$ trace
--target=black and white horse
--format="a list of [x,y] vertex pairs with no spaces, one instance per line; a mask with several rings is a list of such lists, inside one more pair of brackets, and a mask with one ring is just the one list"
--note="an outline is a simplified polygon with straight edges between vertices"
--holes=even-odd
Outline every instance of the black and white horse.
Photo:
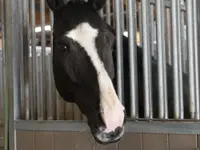
[[[89,0],[86,2],[83,0],[70,0],[65,4],[63,4],[62,0],[47,0],[48,5],[53,12],[54,16],[53,37],[53,69],[55,84],[58,91],[61,96],[65,101],[77,104],[80,110],[87,118],[89,126],[93,135],[97,142],[104,144],[116,142],[123,136],[125,120],[125,109],[119,100],[115,90],[116,86],[116,60],[115,33],[113,29],[103,21],[98,12],[105,4],[106,0]],[[138,46],[138,57],[137,61],[138,71],[139,110],[140,117],[144,116],[143,83],[143,78],[142,51]],[[125,101],[126,109],[129,109],[129,80],[128,38],[123,37],[124,59],[124,64],[125,68],[124,72],[125,76]],[[153,98],[155,116],[158,116],[158,108],[157,61],[152,58]],[[168,92],[169,116],[173,118],[173,88],[172,67],[168,65],[167,68]],[[188,77],[184,73],[184,98],[188,100]],[[187,101],[185,103],[186,117],[189,116],[188,103]]]
[[97,3],[92,1],[86,2],[81,0],[69,1],[66,5],[57,6],[55,0],[47,0],[47,2],[54,14],[53,39],[53,70],[56,87],[59,93],[64,100],[75,103],[77,104],[82,113],[86,115],[88,122],[88,124],[95,139],[101,143],[105,143],[114,142],[120,139],[124,132],[125,112],[125,108],[120,102],[116,93],[112,80],[114,77],[114,65],[112,57],[113,48],[112,47],[114,40],[114,36],[111,31],[107,28],[107,24],[102,20],[98,12],[105,4],[105,0],[102,0]]

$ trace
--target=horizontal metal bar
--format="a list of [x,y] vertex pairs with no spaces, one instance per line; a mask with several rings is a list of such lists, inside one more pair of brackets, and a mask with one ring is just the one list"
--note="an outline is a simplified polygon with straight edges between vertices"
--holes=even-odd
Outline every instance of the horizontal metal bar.
[[[150,121],[152,122],[146,121],[134,121],[128,120],[125,127],[125,132],[130,132],[139,133],[143,132],[144,133],[159,133],[180,134],[200,134],[200,122],[182,121],[166,121],[168,122],[160,121]],[[65,131],[72,132],[90,132],[89,128],[85,121],[17,121],[16,120],[15,125],[16,130],[23,131],[48,131],[53,132],[51,131],[63,132],[67,132]]]

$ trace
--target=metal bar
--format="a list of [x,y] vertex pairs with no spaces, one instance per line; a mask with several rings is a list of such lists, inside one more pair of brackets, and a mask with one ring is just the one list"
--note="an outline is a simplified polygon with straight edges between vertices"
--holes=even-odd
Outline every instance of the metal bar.
[[167,38],[168,50],[168,54],[167,52],[168,56],[168,62],[171,66],[172,64],[172,56],[171,43],[172,43],[171,40],[171,24],[170,9],[168,8],[166,8],[166,18],[167,24],[166,22],[167,26]]
[[164,18],[164,0],[156,0],[156,7],[157,25],[157,40],[158,58],[158,85],[159,93],[158,91],[159,101],[159,118],[163,119],[167,119],[168,117],[168,113],[167,108],[168,110],[167,104],[168,106],[167,99],[167,90],[166,73],[166,63],[165,46],[165,42]]
[[[127,121],[126,125],[125,126],[125,132],[140,133],[154,133],[179,134],[200,134],[200,122],[187,122],[181,121],[183,122],[175,121],[164,122],[162,121],[151,121],[151,123],[148,122],[150,121],[142,121],[138,122],[132,121]],[[54,131],[61,132],[67,132],[65,131],[72,132],[90,132],[90,131],[86,122],[84,121],[33,121],[16,121],[15,125],[17,130],[20,131],[43,131],[43,132],[47,131],[56,132]]]
[[76,104],[73,104],[73,120],[81,120],[82,116],[80,110]]
[[63,120],[65,115],[64,114],[64,107],[65,105],[64,100],[62,100],[58,92],[56,90],[56,119],[59,120]]
[[[53,70],[52,62],[53,52],[53,17],[54,19],[53,13],[54,12],[50,11],[50,18],[51,30],[52,28],[51,33],[51,38],[50,42],[51,48],[51,54],[50,52],[51,56],[51,63],[52,69],[51,74],[52,72],[51,79],[53,83],[52,88],[53,95],[53,98],[55,102],[55,105],[57,100],[56,99],[56,90],[54,81]],[[54,108],[54,114],[56,120],[56,105]]]
[[[55,113],[56,107],[55,108],[56,100],[55,102],[56,95],[54,94],[57,94],[53,91],[57,90],[55,88],[54,81],[52,65],[53,48],[53,29],[52,31],[53,27],[53,12],[51,11],[49,12],[50,16],[50,21],[51,31],[50,44],[51,48],[51,52],[49,52],[50,61],[49,63],[51,64],[50,75],[51,78],[50,78],[52,86],[51,84],[51,94],[52,92],[51,96],[51,100],[53,104],[53,109],[52,107],[53,114],[52,114],[54,119],[55,115],[56,117]],[[46,46],[46,50],[47,52],[47,48]],[[47,100],[49,99],[48,97]]]
[[188,41],[188,46],[189,68],[189,80],[190,90],[189,88],[190,93],[190,97],[189,101],[191,118],[194,119],[195,115],[195,104],[196,98],[195,93],[195,66],[194,68],[195,60],[194,43],[194,36],[193,22],[193,14],[192,1],[188,0],[186,1],[187,9],[187,23],[188,31],[187,29]]
[[[197,30],[197,35],[194,35],[198,37],[195,37],[198,39],[196,40],[199,41],[200,39],[200,1],[197,0],[196,3],[196,9],[195,7],[196,11],[195,9],[196,13],[196,17],[195,15],[196,18]],[[197,44],[198,50],[200,47],[200,42],[198,42],[197,42]],[[200,57],[200,53],[199,52],[197,56],[198,56],[199,59]],[[196,96],[197,100],[199,100],[198,95],[197,98]]]
[[131,117],[136,118],[138,117],[138,93],[137,88],[138,90],[137,75],[137,55],[136,38],[136,2],[132,0],[128,0],[128,9],[129,27],[129,53],[130,71],[130,96],[131,110]]
[[[196,19],[197,23],[196,21],[197,25],[197,38],[199,42],[200,40],[200,1],[198,0],[196,2],[196,17],[197,21]],[[199,45],[197,45],[199,49],[200,47],[200,42],[196,43]],[[198,58],[200,58],[200,53],[198,53]]]
[[171,5],[171,9],[172,27],[172,41],[173,49],[173,79],[174,87],[173,85],[174,93],[174,118],[177,119],[180,117],[180,109],[179,104],[180,96],[179,77],[179,68],[178,70],[179,64],[178,45],[178,40],[177,40],[178,35],[177,22],[177,1],[172,1]]
[[184,73],[188,73],[188,62],[187,64],[188,58],[187,43],[186,28],[185,21],[184,17],[185,13],[184,11],[181,11],[181,33],[182,39],[181,37],[182,41],[183,56],[183,71]]
[[3,123],[4,117],[4,96],[3,92],[4,94],[3,90],[4,92],[3,79],[3,75],[4,77],[3,72],[4,74],[3,69],[3,60],[2,56],[3,58],[2,49],[0,49],[0,124]]
[[122,34],[125,30],[125,21],[124,17],[125,15],[124,6],[124,2],[122,0],[120,7],[121,5],[121,19],[122,25],[121,23],[122,30]]
[[154,42],[156,34],[156,30],[154,26],[155,26],[154,19],[155,15],[154,17],[154,5],[151,4],[150,7],[150,27],[151,29],[150,34],[151,32],[150,36],[150,40],[151,42],[150,43],[151,47],[151,51],[152,55],[156,60],[157,58],[157,51],[155,47],[155,43]]
[[141,3],[140,1],[138,5],[139,9],[138,7],[139,17],[139,25],[140,39],[140,46],[143,47],[143,40],[142,35],[143,31],[142,20],[142,12]]
[[121,5],[122,1],[121,0],[117,0],[115,1],[116,13],[115,15],[116,19],[116,33],[117,49],[117,54],[116,52],[117,58],[116,56],[117,60],[117,92],[120,100],[124,105],[124,95],[123,97],[124,92],[123,73],[123,55],[122,38],[122,26],[121,21],[122,19],[121,14],[122,16],[121,11]]
[[106,3],[106,21],[110,26],[111,24],[111,10],[110,6],[111,6],[110,0],[107,0]]
[[[29,48],[29,62],[28,63],[29,67],[28,71],[29,81],[29,92],[28,90],[29,96],[29,100],[28,98],[29,102],[30,113],[30,117],[29,120],[34,120],[33,113],[34,115],[34,111],[33,107],[34,109],[33,102],[34,104],[32,97],[33,99],[33,91],[32,90],[33,84],[32,80],[33,82],[32,78],[33,80],[32,64],[33,58],[32,60],[31,46]],[[31,40],[31,37],[30,38]]]
[[[164,6],[168,8],[172,7],[171,6],[171,0],[164,0]],[[186,11],[186,9],[185,5],[181,4],[181,8],[180,6],[181,10]],[[156,0],[149,0],[149,3],[152,4],[156,4]]]
[[177,39],[178,37],[177,41],[178,39],[178,56],[179,54],[178,58],[179,64],[178,63],[179,75],[179,85],[180,91],[179,91],[180,93],[179,106],[180,108],[179,107],[180,114],[179,112],[180,116],[179,115],[180,119],[183,119],[184,117],[184,111],[183,96],[183,75],[182,62],[183,64],[182,59],[182,53],[181,38],[181,32],[180,17],[181,19],[180,11],[181,13],[180,6],[180,0],[178,0],[177,3],[177,28],[178,34]]
[[52,76],[51,78],[52,74],[52,67],[51,62],[52,64],[51,57],[51,53],[47,53],[46,56],[47,57],[46,60],[47,76],[46,80],[47,79],[46,81],[47,85],[46,84],[47,88],[47,101],[48,99],[47,108],[47,119],[49,120],[53,120],[54,116],[54,105],[55,107],[53,96],[53,89]]
[[[128,28],[129,24],[128,26],[129,22],[129,18],[128,15],[129,17],[128,10],[128,6],[129,8],[128,4],[128,0],[124,0],[126,1],[126,5],[125,16],[125,31],[124,32],[129,31],[128,30],[129,26]],[[137,31],[137,19],[135,21],[136,23],[136,33]],[[135,3],[136,7],[135,5],[135,7],[137,13],[137,6],[136,8],[137,4],[136,6],[137,3],[138,2],[135,2],[136,4]],[[137,18],[137,14],[136,14],[136,18]],[[127,33],[128,33],[129,32],[127,32]],[[125,33],[123,33],[123,34],[124,34]],[[137,43],[136,42],[136,44],[137,44]]]
[[64,102],[64,106],[65,106],[64,110],[65,112],[64,116],[65,118],[63,119],[68,120],[74,120],[74,110],[75,112],[74,108],[74,104],[72,103],[70,103]]
[[46,41],[45,20],[45,0],[40,0],[40,11],[41,27],[41,38],[42,54],[42,68],[41,81],[40,86],[41,84],[41,109],[40,111],[41,115],[39,119],[43,119],[46,118],[46,113],[45,115],[46,109],[46,85],[45,87],[46,83],[45,81],[46,75],[46,69],[45,65],[46,61]]
[[199,59],[198,42],[199,44],[198,36],[197,19],[197,0],[193,0],[192,3],[193,1],[193,27],[194,31],[193,29],[194,37],[194,54],[195,60],[194,64],[195,68],[195,95],[196,93],[195,97],[196,95],[195,108],[195,119],[200,119],[200,112],[199,108],[200,102],[199,103],[200,99],[200,95],[199,95],[200,93],[199,80],[200,82],[199,77]]
[[[25,99],[24,94],[24,55],[23,57],[24,53],[23,49],[24,43],[22,40],[23,40],[23,36],[22,36],[20,40],[22,41],[21,46],[22,48],[19,55],[20,71],[20,78],[19,82],[20,81],[19,85],[20,89],[20,107],[19,105],[20,109],[20,117],[21,119],[25,119],[26,106],[25,102],[26,104],[24,97]],[[21,0],[20,4],[20,6],[21,4],[23,9],[21,9],[19,11],[19,16],[20,16],[22,20],[19,21],[21,21],[20,24],[21,25],[18,32],[21,34],[19,35],[23,35],[23,27],[24,27],[23,25],[24,21],[23,23],[24,19],[23,21],[24,17],[23,10],[24,9],[23,6],[23,2]]]
[[[21,28],[22,18],[20,15],[20,10],[22,10],[21,0],[4,0],[3,5],[5,12],[4,33],[5,31],[4,37],[5,41],[4,58],[4,62],[5,84],[5,105],[6,111],[9,113],[4,117],[8,117],[8,118],[4,118],[7,120],[9,118],[9,123],[8,125],[9,129],[8,131],[6,128],[6,132],[9,132],[9,137],[5,132],[5,138],[9,138],[9,149],[11,150],[15,150],[17,145],[16,138],[16,133],[14,121],[15,120],[20,118],[20,87],[19,88],[20,82],[20,67],[19,58],[20,50],[22,50],[22,39],[21,37],[23,36],[19,29]],[[5,146],[8,148],[6,144]]]
[[31,61],[32,68],[32,72],[30,72],[29,76],[32,77],[31,84],[32,82],[32,87],[30,89],[32,97],[31,98],[29,97],[31,101],[30,104],[31,102],[31,119],[36,119],[35,111],[36,113],[37,111],[37,100],[38,102],[37,98],[36,83],[36,41],[35,24],[35,0],[31,0],[30,4],[31,12],[31,28],[30,26],[31,30],[31,49],[32,63]]
[[23,57],[23,75],[22,77],[24,82],[23,83],[23,91],[24,91],[22,96],[24,97],[25,103],[25,119],[28,120],[30,119],[30,108],[29,91],[29,78],[28,74],[29,68],[29,1],[23,1],[23,55],[20,57]]
[[3,108],[4,106],[3,113],[4,135],[4,149],[7,150],[8,150],[9,140],[9,111],[8,92],[7,76],[6,71],[8,71],[6,67],[8,66],[8,60],[6,63],[5,57],[6,59],[5,42],[5,35],[6,27],[5,29],[6,24],[5,19],[6,17],[5,12],[6,14],[5,7],[5,1],[3,0],[0,2],[1,6],[1,20],[2,24],[1,28],[2,42],[2,74],[3,79],[2,84],[3,84],[2,95],[1,95],[3,99]]
[[116,4],[115,0],[112,0],[112,14],[113,26],[112,24],[113,28],[116,28],[116,23],[115,18],[116,20],[115,15],[116,17],[116,11],[114,11],[115,9],[115,2]]
[[152,105],[152,87],[151,78],[151,55],[149,43],[149,19],[148,21],[149,16],[149,12],[148,5],[149,7],[149,2],[145,0],[141,0],[142,8],[142,18],[143,30],[142,34],[143,40],[143,59],[144,77],[144,90],[145,112],[145,118],[149,118],[150,120],[153,116]]
[[38,52],[36,55],[36,65],[35,63],[36,67],[36,83],[37,99],[37,118],[38,120],[42,120],[44,119],[43,117],[43,113],[44,109],[43,108],[44,104],[42,98],[42,91],[41,91],[43,87],[44,86],[41,86],[42,79],[43,75],[42,77],[43,74],[42,69],[43,68],[41,64],[42,64],[42,52]]
[[[4,122],[4,114],[5,116],[4,110],[5,112],[4,106],[5,108],[4,103],[4,70],[3,63],[4,65],[3,59],[4,43],[4,10],[3,1],[0,1],[0,10],[1,26],[0,32],[1,34],[1,40],[2,38],[0,45],[2,45],[2,47],[0,49],[0,124],[3,124]],[[5,123],[7,126],[6,122]]]

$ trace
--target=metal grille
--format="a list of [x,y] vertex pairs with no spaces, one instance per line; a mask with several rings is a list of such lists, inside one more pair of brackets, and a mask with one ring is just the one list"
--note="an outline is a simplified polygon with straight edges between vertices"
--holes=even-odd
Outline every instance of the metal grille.
[[[131,96],[131,118],[138,118],[137,70],[136,65],[136,45],[142,48],[143,52],[144,90],[144,104],[145,110],[144,114],[146,119],[153,119],[152,87],[151,66],[151,55],[157,60],[158,66],[158,81],[159,119],[168,119],[167,96],[166,62],[173,66],[173,70],[174,84],[174,119],[184,119],[183,88],[183,76],[181,72],[189,73],[189,77],[190,107],[191,119],[199,119],[199,85],[198,78],[198,59],[194,56],[198,57],[197,44],[197,36],[195,31],[197,27],[195,11],[195,3],[181,1],[173,2],[168,0],[162,1],[143,1],[139,2],[133,1],[127,1],[107,1],[107,5],[100,13],[106,22],[116,29],[117,41],[117,62],[118,70],[117,75],[118,87],[117,91],[120,98],[124,103],[123,72],[124,72],[123,59],[123,47],[122,34],[129,37],[130,73]],[[45,4],[42,0],[37,3],[33,0],[31,0],[29,9],[27,4],[24,6],[27,13],[30,8],[30,14],[24,14],[24,26],[30,29],[26,31],[24,41],[25,41],[24,47],[28,49],[26,38],[30,41],[29,55],[24,58],[29,67],[25,65],[21,64],[21,72],[20,79],[21,91],[20,112],[20,119],[30,120],[81,120],[86,118],[80,112],[76,105],[64,102],[57,93],[53,81],[51,62],[52,34],[51,31],[53,17]],[[187,40],[188,37],[194,40]],[[186,13],[186,9],[191,10]],[[25,54],[28,55],[27,51]]]
[[[130,114],[132,120],[139,120],[138,122],[130,121],[127,125],[127,130],[136,132],[191,133],[200,133],[198,122],[200,118],[199,101],[199,62],[198,58],[199,40],[199,10],[200,2],[196,0],[177,1],[173,0],[143,0],[139,1],[129,0],[107,0],[106,6],[100,13],[106,22],[116,29],[117,45],[117,62],[118,70],[117,75],[118,87],[117,91],[120,98],[124,103],[123,57],[123,44],[122,35],[127,36],[129,40],[130,84],[131,109]],[[9,127],[10,131],[11,144],[15,142],[13,134],[15,130],[46,130],[67,131],[82,130],[85,126],[84,122],[79,122],[78,120],[85,120],[85,118],[80,112],[76,105],[64,102],[58,94],[55,88],[53,79],[51,62],[52,52],[52,34],[51,29],[53,22],[53,16],[45,4],[45,0],[32,0],[28,1],[24,0],[3,0],[1,4],[1,15],[3,42],[3,49],[0,47],[0,124],[3,118],[3,102],[5,102],[6,109],[10,117],[10,123]],[[137,46],[141,47],[143,52],[144,90],[145,95],[144,100],[144,112],[145,118],[138,118],[138,103],[136,55],[137,51]],[[159,118],[151,122],[142,121],[141,119],[149,120],[153,120],[152,88],[151,65],[151,55],[157,61],[158,67],[158,80]],[[167,95],[166,62],[174,67],[172,75],[174,79],[174,120],[168,120]],[[184,118],[183,76],[181,71],[189,75],[189,85],[188,89],[189,95],[189,106],[191,118],[190,122],[195,121],[196,123],[189,124]],[[77,121],[59,121],[57,120],[75,120]]]

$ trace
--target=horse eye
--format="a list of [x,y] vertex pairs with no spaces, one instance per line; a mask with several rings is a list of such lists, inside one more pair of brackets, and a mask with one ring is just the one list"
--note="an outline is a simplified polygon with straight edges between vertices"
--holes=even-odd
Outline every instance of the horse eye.
[[58,49],[64,51],[65,51],[69,48],[65,45],[58,45]]

